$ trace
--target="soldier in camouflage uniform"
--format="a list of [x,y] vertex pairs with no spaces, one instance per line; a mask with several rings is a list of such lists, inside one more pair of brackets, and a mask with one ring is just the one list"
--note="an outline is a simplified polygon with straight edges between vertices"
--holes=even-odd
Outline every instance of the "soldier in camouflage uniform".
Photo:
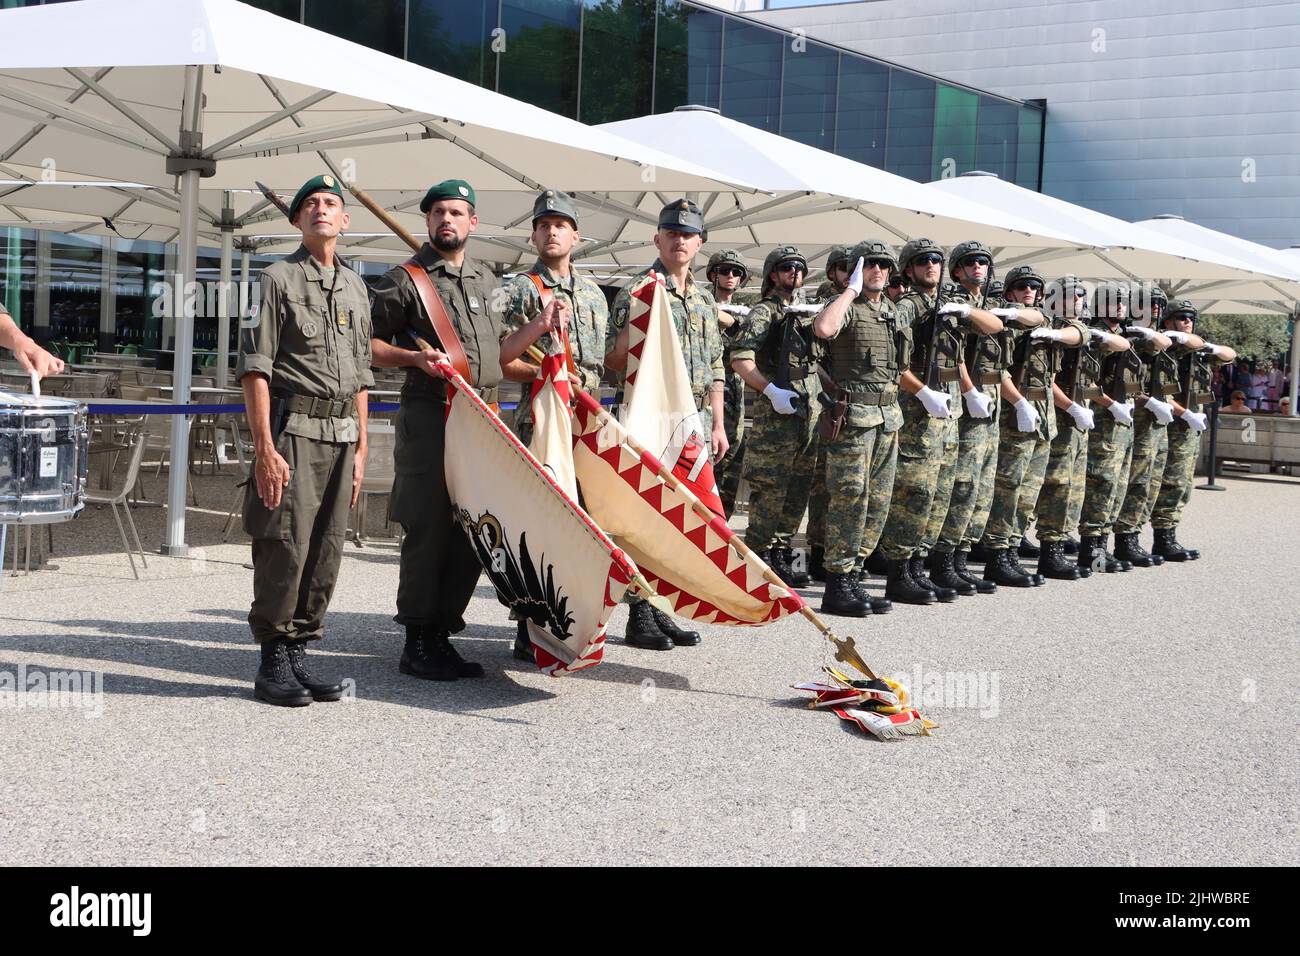
[[[1107,541],[1122,502],[1132,455],[1133,413],[1144,376],[1144,367],[1135,350],[1130,348],[1111,352],[1102,358],[1098,383],[1101,393],[1092,403],[1097,426],[1089,433],[1085,490],[1079,525],[1078,566],[1111,573],[1131,570],[1131,563],[1117,560],[1107,549]],[[1145,330],[1126,331],[1129,290],[1121,283],[1101,282],[1094,290],[1090,332],[1141,339]]]
[[[877,545],[886,520],[897,460],[897,435],[904,421],[898,403],[898,384],[911,352],[911,330],[899,324],[894,306],[884,294],[889,274],[897,268],[891,248],[879,241],[863,241],[851,250],[850,257],[857,265],[845,287],[815,319],[814,332],[827,341],[825,366],[837,392],[831,398],[844,406],[843,422],[833,440],[823,436],[820,446],[826,458],[825,484],[830,492],[827,519],[829,529],[825,563],[827,584],[822,606],[823,612],[858,617],[891,609],[891,600],[869,596],[862,587],[863,563]],[[838,406],[831,405],[821,415],[834,416]]]
[[882,534],[881,549],[888,563],[886,597],[906,603],[923,604],[957,599],[955,590],[937,587],[924,575],[925,533],[933,510],[947,511],[948,500],[936,500],[941,474],[954,468],[957,451],[957,418],[960,414],[961,351],[967,331],[986,336],[1001,331],[1004,323],[996,316],[966,302],[945,302],[939,290],[944,260],[943,248],[925,238],[908,241],[900,256],[901,273],[911,279],[912,291],[896,303],[900,325],[912,329],[912,354],[910,366],[901,376],[903,425],[899,435],[898,461],[888,517]]
[[[1163,334],[1156,334],[1137,344],[1137,351],[1145,366],[1144,380],[1134,416],[1132,456],[1126,489],[1114,527],[1115,535],[1114,557],[1137,567],[1147,568],[1163,564],[1163,557],[1146,552],[1138,540],[1140,530],[1150,517],[1164,468],[1167,451],[1167,425],[1174,420],[1175,408],[1169,400],[1178,392],[1178,369],[1176,360],[1167,352],[1172,341]],[[1145,316],[1150,332],[1158,329],[1168,305],[1167,295],[1158,287],[1153,287],[1146,297]],[[1137,313],[1139,303],[1131,301],[1130,306]]]
[[[1026,325],[1016,321],[1011,344],[1012,364],[1007,381],[1010,388],[1003,396],[1017,394],[1021,397],[1008,400],[999,424],[999,439],[993,498],[981,542],[987,553],[983,579],[1007,587],[1029,587],[1044,584],[1044,578],[1026,573],[1016,558],[1019,542],[1031,518],[1043,483],[1052,445],[1057,433],[1057,419],[1051,411],[1053,382],[1065,349],[1079,349],[1086,335],[1086,327],[1076,319],[1055,318],[1035,329],[1030,316]],[[1006,276],[1005,285],[1010,305],[1043,318],[1041,307],[1046,280],[1030,265],[1014,267]]]
[[745,328],[732,351],[732,368],[766,400],[756,403],[744,473],[751,490],[746,542],[788,585],[799,588],[809,582],[806,570],[793,568],[790,542],[800,525],[809,499],[817,453],[816,429],[819,385],[811,315],[788,310],[808,268],[806,260],[796,246],[784,245],[771,250],[764,262],[760,303],[751,309]]
[[1179,562],[1199,559],[1199,550],[1186,548],[1177,541],[1176,530],[1191,494],[1195,464],[1199,453],[1200,437],[1207,424],[1203,404],[1214,400],[1211,388],[1214,368],[1235,360],[1236,354],[1232,348],[1206,343],[1197,348],[1193,330],[1197,312],[1190,302],[1182,300],[1175,302],[1164,318],[1164,335],[1174,340],[1173,354],[1179,363],[1180,392],[1177,404],[1183,408],[1178,419],[1167,427],[1168,449],[1166,462],[1151,518],[1154,537],[1152,552],[1168,561]]
[[[602,290],[593,280],[577,271],[570,258],[580,239],[578,211],[570,196],[559,190],[545,189],[534,202],[531,240],[539,257],[528,271],[512,277],[504,287],[508,300],[503,326],[507,335],[539,316],[546,302],[557,299],[567,307],[569,346],[578,376],[574,386],[596,396],[602,379],[609,305]],[[515,430],[525,446],[531,443],[533,426],[530,391],[525,390],[515,417]],[[513,608],[510,615],[518,621],[513,654],[516,659],[533,663],[534,656],[526,622]],[[549,331],[536,342],[547,355],[562,354],[563,344]]]
[[[809,513],[806,538],[810,553],[808,570],[811,580],[826,581],[824,562],[826,531],[826,520],[829,498],[826,483],[826,449],[820,442],[814,472],[814,479],[809,501]],[[814,298],[817,303],[828,303],[846,289],[854,260],[850,259],[850,247],[845,245],[833,245],[829,251],[825,269],[827,278],[819,285]]]
[[725,345],[724,364],[726,371],[726,387],[724,395],[724,424],[730,448],[714,470],[725,511],[729,514],[733,511],[743,466],[745,428],[744,381],[730,367],[730,353],[747,321],[747,308],[732,302],[734,294],[749,278],[748,270],[738,250],[728,249],[713,254],[709,259],[705,275],[710,282],[719,313],[719,322]]
[[[653,272],[663,276],[671,314],[704,431],[710,435],[710,450],[713,461],[720,460],[728,450],[723,403],[724,390],[723,343],[716,304],[710,291],[691,276],[691,264],[702,243],[703,215],[697,204],[685,198],[673,201],[662,208],[654,241],[659,257],[639,278]],[[631,646],[668,651],[675,646],[699,644],[700,634],[677,627],[670,617],[640,598],[631,600],[626,640]],[[621,373],[626,368],[629,342],[628,324],[631,297],[631,283],[616,296],[606,337],[606,367]]]
[[938,586],[951,588],[961,595],[996,592],[996,583],[976,577],[966,567],[972,545],[981,539],[992,502],[999,444],[998,423],[1004,411],[999,405],[1004,398],[1008,409],[1023,398],[1009,378],[1015,332],[1012,327],[1032,327],[1042,324],[1043,316],[1035,310],[1021,310],[986,292],[993,279],[993,252],[980,241],[968,241],[955,246],[948,261],[949,275],[958,283],[953,298],[985,309],[1006,323],[1002,331],[991,336],[965,335],[964,354],[967,376],[962,383],[966,414],[959,420],[959,447],[955,469],[941,480],[939,495],[949,494],[948,510],[932,515],[925,540],[935,542],[927,560],[931,580]]

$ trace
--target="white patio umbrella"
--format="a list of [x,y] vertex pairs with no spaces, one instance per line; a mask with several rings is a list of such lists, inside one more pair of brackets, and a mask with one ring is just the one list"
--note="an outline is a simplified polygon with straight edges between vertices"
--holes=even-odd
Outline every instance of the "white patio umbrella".
[[1273,301],[1280,304],[1300,302],[1300,263],[1281,251],[1194,223],[1175,215],[1162,215],[1136,222],[1142,228],[1173,238],[1198,245],[1258,266],[1260,271],[1273,273],[1276,279],[1259,277],[1246,282],[1223,280],[1208,282],[1190,282],[1176,291],[1178,295],[1196,299],[1204,295],[1219,297]]
[[[181,267],[177,282],[192,283],[200,216],[210,224],[229,220],[199,190],[247,190],[258,179],[288,193],[323,170],[372,190],[416,191],[439,179],[458,176],[487,191],[518,192],[520,210],[532,202],[522,194],[548,186],[572,191],[580,204],[601,208],[621,206],[610,194],[754,189],[658,151],[230,0],[81,0],[77,2],[0,11],[0,177],[32,182],[48,177],[76,180],[108,179],[174,190]],[[187,421],[174,418],[165,552],[183,555]],[[176,394],[181,402],[189,398],[192,316],[176,316]],[[122,196],[116,215],[128,218],[160,197],[141,192]],[[227,249],[233,244],[233,230],[226,229]]]

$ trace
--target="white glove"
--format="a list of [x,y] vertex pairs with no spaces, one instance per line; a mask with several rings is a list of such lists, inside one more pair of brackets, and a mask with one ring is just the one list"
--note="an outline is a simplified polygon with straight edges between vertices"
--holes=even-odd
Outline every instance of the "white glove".
[[1104,341],[1107,337],[1107,333],[1098,328],[1090,327],[1088,331],[1091,340],[1096,341]]
[[963,393],[967,410],[972,418],[983,419],[991,417],[991,409],[993,401],[978,388],[974,387]]
[[1173,410],[1171,405],[1160,400],[1154,397],[1148,397],[1145,406],[1162,424],[1167,424],[1173,421]]
[[1092,411],[1074,402],[1066,409],[1067,413],[1073,418],[1077,426],[1085,430],[1090,430],[1094,428],[1095,422]]
[[1017,321],[1019,317],[1019,310],[1015,308],[1007,307],[1003,308],[996,308],[987,310],[1004,321]]
[[960,302],[948,302],[939,308],[938,313],[941,315],[953,314],[963,318],[968,317],[971,312],[971,307],[968,303]]
[[1120,402],[1114,402],[1107,408],[1117,422],[1130,425],[1134,422],[1132,414],[1133,408],[1132,404]]
[[863,287],[863,279],[864,257],[859,257],[847,284],[847,288],[852,290],[856,296],[861,294]]
[[1064,338],[1063,331],[1046,328],[1038,328],[1030,332],[1030,339],[1060,342]]
[[1190,340],[1190,336],[1186,333],[1173,330],[1166,330],[1162,333],[1169,339],[1180,344],[1185,344]]
[[1199,433],[1205,431],[1207,427],[1207,416],[1203,413],[1198,413],[1186,408],[1179,417],[1184,421],[1195,431]]
[[942,393],[925,386],[915,395],[922,403],[931,417],[945,419],[951,417],[951,411],[949,407],[951,396],[946,393]]
[[1132,325],[1126,327],[1126,331],[1134,331],[1140,334],[1145,338],[1149,340],[1155,339],[1158,334],[1155,330],[1144,326]]
[[763,394],[769,398],[774,409],[779,413],[785,415],[794,414],[797,410],[798,393],[781,388],[771,381],[763,390]]
[[1024,433],[1028,433],[1036,431],[1042,417],[1037,410],[1027,398],[1023,397],[1014,404],[1016,414],[1018,430]]

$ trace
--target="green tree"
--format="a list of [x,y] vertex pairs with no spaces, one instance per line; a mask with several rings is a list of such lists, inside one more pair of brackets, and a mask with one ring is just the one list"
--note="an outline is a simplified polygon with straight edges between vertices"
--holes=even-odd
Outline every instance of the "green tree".
[[1291,339],[1291,321],[1284,315],[1211,315],[1198,318],[1196,324],[1196,333],[1208,341],[1231,347],[1241,356],[1258,361],[1277,360],[1289,352]]

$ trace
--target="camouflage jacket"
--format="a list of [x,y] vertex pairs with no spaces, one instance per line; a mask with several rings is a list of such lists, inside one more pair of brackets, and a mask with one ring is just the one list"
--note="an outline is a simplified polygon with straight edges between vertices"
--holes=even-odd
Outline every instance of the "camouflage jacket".
[[813,316],[790,313],[800,340],[801,354],[792,353],[785,356],[785,366],[780,368],[782,324],[786,319],[782,299],[770,294],[751,310],[744,329],[731,353],[732,360],[749,359],[754,361],[759,371],[768,379],[803,396],[806,400],[801,403],[801,410],[812,409],[821,390],[816,371],[816,363],[821,357],[818,342],[812,331]]
[[[1010,375],[1016,386],[1031,403],[1040,416],[1037,432],[1040,439],[1053,440],[1057,433],[1057,423],[1051,386],[1062,364],[1062,358],[1066,350],[1081,347],[1029,339],[1033,330],[1016,327],[1012,330],[1013,365]],[[1043,327],[1058,330],[1075,327],[1086,342],[1089,336],[1087,326],[1080,320],[1049,318]],[[1009,413],[1004,417],[1010,428],[1015,429],[1016,421],[1014,414]]]
[[[900,297],[895,307],[900,326],[912,329],[912,370],[925,383],[927,370],[919,365],[927,361],[926,355],[933,333],[930,314],[936,299],[916,290]],[[940,349],[953,369],[962,359],[965,333],[971,330],[970,320],[951,314],[940,317],[939,342]],[[953,418],[958,418],[963,413],[960,380],[955,374],[950,381],[943,382],[937,390],[948,394],[951,400],[949,404]],[[945,302],[951,297],[945,296]]]
[[[507,282],[504,288],[508,296],[504,325],[506,335],[512,333],[536,316],[542,309],[541,296],[529,273],[536,274],[550,293],[566,302],[571,310],[569,336],[574,362],[579,371],[581,389],[593,393],[598,388],[604,369],[604,360],[609,311],[604,293],[594,281],[571,267],[569,278],[562,280],[538,259],[527,272],[516,275]],[[553,334],[548,331],[536,343],[548,354],[559,354],[562,348]]]
[[[679,289],[671,277],[666,278],[668,301],[697,407],[707,407],[709,391],[714,382],[724,382],[723,343],[715,301],[707,286],[697,282],[688,274],[685,289]],[[606,353],[612,350],[618,337],[628,322],[630,311],[630,289],[635,282],[652,271],[666,276],[665,266],[657,258],[650,268],[640,273],[620,291],[614,302],[606,335]]]

